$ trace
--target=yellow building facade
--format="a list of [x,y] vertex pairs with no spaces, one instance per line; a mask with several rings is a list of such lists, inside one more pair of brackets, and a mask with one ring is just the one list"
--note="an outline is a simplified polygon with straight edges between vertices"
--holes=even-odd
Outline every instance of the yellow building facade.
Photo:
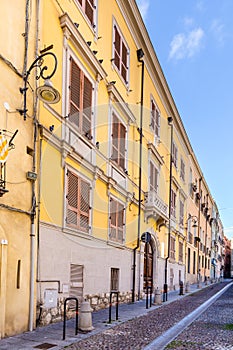
[[[81,301],[85,298],[95,310],[109,306],[109,293],[118,291],[121,302],[134,301],[155,288],[164,291],[179,288],[180,281],[194,283],[210,278],[211,262],[211,212],[205,210],[213,200],[196,159],[135,1],[109,0],[107,6],[104,0],[39,0],[35,3],[23,0],[24,9],[10,16],[12,5],[1,5],[6,14],[5,21],[12,21],[13,16],[19,16],[17,31],[8,29],[9,40],[1,43],[1,63],[5,85],[1,87],[1,132],[10,142],[10,135],[18,130],[15,140],[15,149],[10,150],[8,159],[2,163],[1,175],[6,177],[2,185],[0,234],[1,244],[0,266],[1,272],[0,296],[4,310],[0,322],[2,338],[39,325],[61,320],[65,298],[71,296]],[[49,76],[61,96],[53,101],[48,101],[53,93],[51,86],[44,96],[49,103],[38,102],[38,89]],[[15,309],[23,321],[12,326],[12,313]],[[26,83],[27,91],[19,91],[29,70]],[[2,23],[1,34],[5,27],[10,28],[10,23]],[[12,47],[18,48],[16,57]],[[197,190],[193,189],[197,180]]]

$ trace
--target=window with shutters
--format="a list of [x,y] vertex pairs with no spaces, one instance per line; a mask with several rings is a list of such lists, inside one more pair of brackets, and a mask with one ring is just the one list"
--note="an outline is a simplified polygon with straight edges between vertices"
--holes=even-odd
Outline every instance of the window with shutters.
[[181,242],[179,242],[179,262],[183,262],[183,243]]
[[175,167],[177,168],[178,152],[178,150],[176,145],[173,141],[172,148],[172,160]]
[[176,217],[176,194],[174,190],[171,190],[171,215],[174,217]]
[[191,252],[190,248],[188,248],[187,261],[187,272],[190,273],[190,266],[191,262],[190,264],[191,260]]
[[179,224],[183,226],[184,224],[184,204],[183,200],[180,200],[180,208],[179,206],[180,211],[179,220]]
[[158,191],[158,180],[159,172],[158,170],[152,162],[150,162],[150,191],[153,191],[157,193]]
[[90,200],[90,184],[84,180],[80,177],[68,170],[67,173],[67,197],[66,195],[67,203],[66,224],[68,226],[76,228],[84,232],[89,232],[89,222]]
[[113,291],[118,291],[119,289],[119,269],[117,268],[111,268],[111,281],[110,290]]
[[[72,297],[78,298],[79,303],[82,302],[83,296],[83,265],[71,264],[70,265],[70,287],[69,296]],[[76,307],[76,303],[72,301],[69,303],[69,307],[73,309]]]
[[196,253],[194,250],[193,255],[193,274],[195,274],[196,270]]
[[151,125],[150,123],[151,128],[153,131],[155,135],[155,136],[159,137],[160,125],[160,113],[157,107],[153,98],[151,100]]
[[185,181],[185,164],[182,158],[181,157],[180,172],[180,177],[183,181],[184,183]]
[[96,0],[76,0],[76,1],[81,7],[84,14],[85,14],[94,29],[96,27],[95,23],[96,7]]
[[109,236],[110,240],[123,244],[124,242],[124,220],[125,210],[124,205],[112,198],[110,198],[110,232]]
[[125,170],[125,162],[126,142],[126,129],[125,127],[120,121],[114,113],[113,112],[112,132],[112,154],[111,159],[118,165],[119,165],[122,170]]
[[118,27],[114,21],[114,25],[113,34],[114,35],[113,42],[113,61],[115,66],[126,84],[128,85],[129,67],[129,50],[127,45]]
[[77,127],[81,133],[91,140],[92,138],[92,100],[93,86],[89,79],[85,75],[83,71],[81,70],[72,57],[70,57],[70,83],[69,88],[70,92],[69,97],[69,121],[73,123]]
[[175,239],[174,237],[170,237],[170,258],[171,258],[175,260]]

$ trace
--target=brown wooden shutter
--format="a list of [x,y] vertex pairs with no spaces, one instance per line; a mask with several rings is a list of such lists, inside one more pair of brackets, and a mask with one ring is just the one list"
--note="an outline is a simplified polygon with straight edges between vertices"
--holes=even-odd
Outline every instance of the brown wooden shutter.
[[92,107],[92,85],[90,81],[84,75],[84,80],[83,99],[83,121],[82,130],[85,135],[87,132],[90,137],[91,135],[91,127]]
[[121,243],[123,243],[123,233],[124,217],[124,206],[122,204],[118,203],[117,220],[117,241]]
[[120,151],[119,160],[119,164],[124,171],[125,167],[125,135],[126,131],[124,125],[120,123],[119,124],[119,129],[120,127],[119,134],[119,143],[120,143],[119,147]]
[[118,151],[119,153],[118,147],[119,149],[118,142],[118,121],[117,117],[113,114],[113,118],[112,133],[112,160],[118,162]]
[[151,101],[151,126],[152,130],[155,130],[155,105],[153,101]]
[[120,70],[120,52],[121,38],[116,26],[114,27],[115,31],[115,40],[114,44],[115,48],[114,53],[114,62],[118,69]]
[[117,208],[117,202],[115,200],[111,199],[110,206],[110,238],[114,240],[116,239],[117,233],[117,218],[116,214]]
[[154,187],[153,189],[153,165],[150,161],[150,191],[153,191]]
[[123,243],[123,238],[124,218],[124,206],[120,203],[115,200],[111,199],[110,202],[110,239],[116,241],[120,243]]
[[67,204],[67,224],[74,226],[77,226],[78,212],[78,179],[73,173],[69,172],[68,173],[68,185]]
[[121,70],[121,74],[125,82],[126,82],[127,78],[127,49],[125,45],[122,40],[122,54],[121,58],[122,58]]
[[160,117],[159,112],[156,108],[156,115],[155,128],[155,132],[156,136],[159,136],[159,128],[160,124],[159,126],[160,122]]
[[119,269],[117,268],[111,268],[111,283],[110,290],[113,291],[118,291],[119,287]]
[[80,228],[88,232],[89,228],[89,215],[90,205],[89,201],[90,195],[90,185],[85,181],[81,179],[80,180]]
[[86,0],[85,11],[85,13],[90,21],[93,26],[94,12],[94,0]]
[[71,57],[71,65],[70,92],[70,113],[69,120],[79,127],[80,127],[80,110],[81,84],[81,71],[79,67],[77,65]]

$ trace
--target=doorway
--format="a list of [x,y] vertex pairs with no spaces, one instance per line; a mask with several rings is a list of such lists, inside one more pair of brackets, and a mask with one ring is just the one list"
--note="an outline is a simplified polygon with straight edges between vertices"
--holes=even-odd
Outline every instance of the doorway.
[[149,243],[145,243],[144,252],[144,280],[143,287],[145,291],[147,287],[153,288],[153,251],[152,247],[151,242],[147,242]]

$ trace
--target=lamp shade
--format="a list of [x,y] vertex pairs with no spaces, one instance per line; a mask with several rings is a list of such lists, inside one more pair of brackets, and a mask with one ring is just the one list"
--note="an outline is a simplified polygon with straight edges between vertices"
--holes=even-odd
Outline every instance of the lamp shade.
[[58,91],[53,87],[51,81],[48,79],[46,79],[44,85],[37,88],[36,91],[38,98],[42,101],[49,104],[53,104],[57,103],[60,99],[60,95]]

